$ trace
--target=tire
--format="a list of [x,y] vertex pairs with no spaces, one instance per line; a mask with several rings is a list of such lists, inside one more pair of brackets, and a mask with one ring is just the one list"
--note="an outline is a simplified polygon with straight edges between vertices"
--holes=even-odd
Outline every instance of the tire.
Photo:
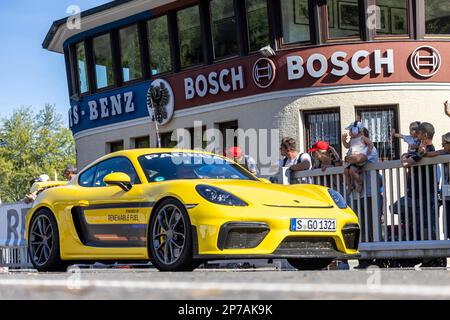
[[40,209],[34,216],[31,221],[28,237],[28,252],[34,268],[41,272],[59,271],[64,272],[67,270],[68,263],[61,260],[60,255],[60,246],[58,226],[54,215],[48,209]]
[[332,258],[304,258],[306,259],[300,258],[289,258],[291,259],[287,259],[287,260],[292,266],[301,271],[305,271],[322,270],[326,268],[334,259]]
[[149,233],[148,242],[149,254],[155,267],[160,271],[191,271],[198,267],[203,261],[193,260],[193,244],[190,219],[184,206],[178,201],[174,199],[166,199],[154,211],[151,216],[149,227]]

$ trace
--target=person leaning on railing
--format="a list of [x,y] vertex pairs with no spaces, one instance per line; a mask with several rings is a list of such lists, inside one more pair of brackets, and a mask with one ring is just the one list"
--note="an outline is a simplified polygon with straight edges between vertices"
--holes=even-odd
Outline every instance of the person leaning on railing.
[[[279,162],[279,173],[283,171],[283,167],[288,167],[292,171],[303,171],[312,169],[312,161],[311,156],[307,153],[299,153],[297,150],[297,145],[295,139],[291,138],[284,138],[281,143],[280,148],[280,152],[283,157]],[[302,182],[310,183],[311,182],[310,178]]]
[[[443,164],[443,175],[444,181],[442,187],[441,193],[443,202],[445,200],[445,205],[446,213],[445,211],[446,219],[447,236],[449,239],[450,227],[450,172],[448,164]],[[442,145],[443,149],[435,151],[427,152],[424,155],[424,157],[432,158],[437,156],[450,155],[450,131],[442,136]]]

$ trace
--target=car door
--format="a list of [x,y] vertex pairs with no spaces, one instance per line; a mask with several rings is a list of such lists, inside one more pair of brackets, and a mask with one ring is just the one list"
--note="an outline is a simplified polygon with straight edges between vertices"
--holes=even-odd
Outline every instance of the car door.
[[[88,169],[81,174],[78,181],[79,186],[77,192],[78,205],[72,210],[75,226],[81,241],[86,245],[90,246],[115,248],[122,247],[145,247],[147,243],[147,220],[153,203],[148,202],[143,194],[141,182],[131,161],[125,157],[116,157],[104,161]],[[103,180],[109,173],[121,172],[130,176],[133,187],[128,192],[117,186],[106,186]]]

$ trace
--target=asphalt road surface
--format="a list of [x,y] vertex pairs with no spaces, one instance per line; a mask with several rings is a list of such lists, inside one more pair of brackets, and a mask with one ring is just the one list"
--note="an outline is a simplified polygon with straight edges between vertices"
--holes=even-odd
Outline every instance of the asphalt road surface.
[[190,273],[161,273],[153,268],[137,269],[82,269],[76,268],[66,273],[38,273],[33,270],[0,272],[0,299],[117,299],[193,299],[197,300],[218,299],[247,300],[272,299],[444,299],[450,299],[450,269],[379,269],[373,266],[366,270],[339,270],[306,272],[278,269],[271,267],[260,267],[247,269],[199,269]]

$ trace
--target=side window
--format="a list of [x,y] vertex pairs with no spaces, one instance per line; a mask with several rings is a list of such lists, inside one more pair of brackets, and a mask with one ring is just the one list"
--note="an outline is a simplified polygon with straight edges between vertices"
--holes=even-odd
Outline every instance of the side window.
[[98,164],[96,173],[95,175],[93,187],[104,187],[105,185],[103,181],[104,177],[112,173],[117,172],[121,172],[126,174],[130,176],[132,184],[139,184],[140,182],[136,172],[131,162],[127,158],[121,157],[117,157],[119,158],[114,158],[110,159]]
[[92,185],[97,166],[94,166],[86,171],[80,175],[79,180],[78,182],[80,186],[87,187],[92,187]]

